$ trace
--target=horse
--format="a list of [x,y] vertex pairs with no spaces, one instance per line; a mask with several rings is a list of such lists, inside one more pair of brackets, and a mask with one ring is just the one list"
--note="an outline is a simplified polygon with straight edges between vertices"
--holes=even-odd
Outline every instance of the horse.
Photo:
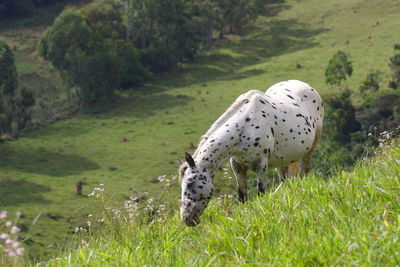
[[244,202],[248,199],[247,192],[246,173],[250,169],[257,173],[257,190],[259,195],[266,191],[268,168],[275,168],[282,179],[293,174],[293,169],[298,165],[298,176],[305,175],[309,170],[311,163],[311,158],[322,130],[324,111],[324,104],[318,92],[308,84],[297,80],[288,80],[276,84],[270,87],[265,93],[257,90],[251,90],[239,96],[233,104],[215,121],[207,132],[200,139],[199,145],[193,155],[185,152],[185,162],[179,160],[180,165],[178,173],[182,191],[181,200],[181,219],[187,226],[194,226],[200,223],[200,216],[208,204],[214,191],[213,178],[216,170],[224,162],[230,159],[230,164],[237,182],[239,201]]

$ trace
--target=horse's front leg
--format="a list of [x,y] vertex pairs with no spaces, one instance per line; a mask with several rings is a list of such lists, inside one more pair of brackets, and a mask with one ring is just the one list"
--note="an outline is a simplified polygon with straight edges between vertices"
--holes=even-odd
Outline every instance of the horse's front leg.
[[238,197],[239,201],[243,202],[247,201],[248,197],[247,192],[247,181],[246,179],[247,167],[241,165],[235,161],[234,157],[231,157],[230,161],[231,167],[235,176],[237,182],[238,190]]
[[261,157],[259,161],[256,165],[255,170],[257,174],[257,183],[258,195],[265,193],[267,185],[268,173],[268,159],[265,157]]

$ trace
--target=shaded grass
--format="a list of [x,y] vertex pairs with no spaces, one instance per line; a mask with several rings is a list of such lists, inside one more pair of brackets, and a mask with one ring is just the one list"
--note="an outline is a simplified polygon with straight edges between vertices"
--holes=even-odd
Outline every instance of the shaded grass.
[[94,235],[89,243],[76,250],[69,251],[46,263],[53,266],[76,265],[95,266],[104,264],[119,265],[238,265],[246,264],[255,265],[372,265],[380,264],[397,266],[400,262],[400,197],[399,193],[400,183],[400,149],[399,144],[380,150],[374,159],[361,161],[353,172],[344,172],[328,180],[312,175],[302,179],[296,178],[279,185],[263,196],[254,198],[245,204],[232,203],[232,200],[212,201],[202,217],[202,223],[194,228],[184,227],[177,215],[160,222],[131,224],[119,222],[120,235],[113,236],[106,230],[110,225],[103,226],[106,231],[101,237]]
[[[334,90],[325,85],[324,71],[328,61],[339,48],[350,54],[354,69],[353,77],[344,84],[353,90],[372,68],[381,70],[384,78],[389,78],[388,58],[393,55],[393,44],[399,41],[394,29],[398,28],[400,5],[395,0],[322,1],[309,0],[299,2],[292,0],[281,6],[274,6],[269,11],[273,16],[260,18],[254,25],[243,30],[242,35],[228,35],[226,40],[216,43],[212,50],[204,51],[191,63],[181,64],[174,73],[167,73],[154,77],[139,87],[122,93],[114,102],[88,108],[66,120],[57,122],[23,136],[19,140],[0,145],[0,181],[11,188],[0,195],[0,205],[11,212],[21,210],[25,216],[22,221],[28,230],[23,233],[31,257],[43,257],[56,253],[66,242],[75,226],[83,223],[88,213],[95,209],[86,197],[75,196],[75,182],[84,181],[83,194],[88,195],[94,186],[104,183],[115,201],[119,203],[131,195],[146,191],[156,195],[162,193],[162,186],[150,182],[154,176],[176,173],[176,157],[183,157],[185,151],[194,152],[188,146],[190,141],[196,145],[198,139],[237,96],[250,89],[265,90],[274,83],[288,79],[297,79],[307,81],[323,95]],[[41,102],[54,101],[46,117],[64,109],[62,100],[68,92],[49,63],[38,57],[35,47],[37,41],[49,21],[28,28],[28,21],[20,27],[1,26],[1,36],[17,47],[16,54],[20,85],[27,87],[43,97]],[[207,263],[204,255],[210,254],[210,261],[215,256],[210,249],[201,253],[201,262]],[[221,177],[219,191],[224,192],[226,184],[233,185],[233,181],[225,182]],[[174,199],[178,198],[179,186],[174,187]],[[163,256],[172,258],[174,254],[163,251]],[[359,103],[363,97],[355,94],[355,101]],[[39,215],[37,222],[33,227],[31,222]],[[373,25],[376,19],[381,23],[377,26]],[[138,244],[132,244],[131,249],[135,250]],[[198,234],[207,233],[207,228]],[[124,136],[129,142],[122,142]]]

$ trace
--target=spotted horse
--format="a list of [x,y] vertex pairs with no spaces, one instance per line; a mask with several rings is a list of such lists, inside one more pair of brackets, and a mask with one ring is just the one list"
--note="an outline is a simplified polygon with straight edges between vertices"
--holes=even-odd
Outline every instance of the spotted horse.
[[306,83],[296,80],[290,80],[275,84],[264,93],[257,90],[252,90],[240,96],[201,138],[198,147],[193,156],[186,152],[186,162],[180,161],[179,176],[182,190],[181,203],[181,219],[187,226],[194,226],[200,222],[200,217],[210,200],[214,190],[213,179],[215,172],[219,165],[230,158],[231,167],[237,180],[239,200],[243,202],[247,200],[247,192],[246,173],[248,169],[254,170],[257,175],[258,194],[263,193],[266,187],[268,168],[276,168],[281,178],[291,174],[290,166],[298,162],[298,172],[300,176],[307,173],[311,164],[311,157],[322,130],[324,110],[322,99],[316,90]]

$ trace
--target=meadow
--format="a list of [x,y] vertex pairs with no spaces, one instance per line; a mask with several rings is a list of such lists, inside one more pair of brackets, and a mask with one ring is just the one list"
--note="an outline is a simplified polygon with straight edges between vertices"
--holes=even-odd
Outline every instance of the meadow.
[[[393,45],[397,42],[400,4],[395,0],[322,1],[311,0],[299,1],[291,0],[279,5],[270,6],[270,12],[236,35],[228,35],[225,40],[218,41],[211,50],[202,51],[193,62],[180,64],[174,72],[157,75],[136,88],[121,93],[114,102],[88,108],[61,121],[55,121],[24,135],[20,139],[0,144],[0,204],[4,210],[22,212],[20,225],[24,229],[21,235],[32,259],[44,259],[56,254],[75,238],[74,227],[85,225],[87,216],[100,209],[86,197],[94,187],[103,184],[108,198],[113,205],[120,205],[129,197],[149,192],[149,195],[166,197],[163,193],[164,185],[153,181],[165,173],[168,177],[177,173],[176,157],[183,157],[185,151],[194,152],[189,147],[190,141],[197,145],[198,139],[239,94],[251,89],[265,90],[276,82],[289,79],[305,80],[323,95],[336,90],[325,84],[324,71],[329,60],[337,50],[342,50],[350,55],[354,70],[353,76],[343,84],[355,91],[353,102],[360,104],[362,97],[357,90],[359,84],[371,69],[379,69],[384,79],[390,79],[388,58],[393,55]],[[44,101],[52,101],[52,94],[63,95],[65,89],[53,68],[36,54],[35,45],[41,33],[52,22],[50,18],[36,23],[30,22],[2,25],[0,35],[11,44],[17,44],[16,57],[20,83],[38,88],[37,94],[45,95]],[[304,191],[334,186],[342,176],[326,181],[314,176]],[[273,202],[269,200],[271,194],[250,203],[262,203],[259,210],[253,210],[252,214],[268,213]],[[315,263],[341,263],[330,259],[317,260],[322,250],[329,254],[328,246],[322,245],[321,250],[307,251],[307,245],[301,251],[315,255]],[[235,181],[229,179],[223,180],[221,172],[219,192],[230,193]],[[206,230],[188,229],[179,226],[173,234],[180,235],[180,231],[199,236]],[[290,194],[284,194],[279,202],[282,206],[278,208],[289,212],[293,206],[285,210],[286,205],[291,205]],[[288,223],[284,231],[301,231],[306,229],[293,227],[290,216],[282,212],[283,217]],[[83,196],[75,196],[75,185],[80,179],[83,183]],[[218,219],[211,233],[234,237],[218,227]],[[180,187],[175,183],[170,197],[177,203]],[[210,247],[217,246],[216,240],[193,242],[193,253],[198,243],[203,243]],[[284,186],[291,193],[303,180],[296,180]],[[53,102],[54,110],[61,112],[62,98]],[[329,230],[336,237],[325,242],[341,239],[332,226]],[[224,253],[221,247],[217,254],[208,253],[219,260]],[[238,218],[244,207],[233,207]],[[268,215],[264,221],[256,222],[252,230],[267,222]],[[265,262],[279,255],[265,254]],[[173,217],[174,225],[171,229],[179,224],[177,217]],[[301,255],[287,250],[285,255]],[[351,195],[351,191],[341,191],[334,192]],[[251,251],[246,248],[247,253],[258,253],[255,249]],[[296,247],[301,248],[300,235]],[[242,261],[236,263],[257,263],[250,261]],[[291,235],[285,235],[286,241],[291,239]],[[382,90],[391,90],[384,84]],[[393,221],[398,220],[393,211]],[[237,243],[226,241],[225,245]],[[364,239],[366,245],[370,239]],[[251,243],[255,247],[261,244]]]

